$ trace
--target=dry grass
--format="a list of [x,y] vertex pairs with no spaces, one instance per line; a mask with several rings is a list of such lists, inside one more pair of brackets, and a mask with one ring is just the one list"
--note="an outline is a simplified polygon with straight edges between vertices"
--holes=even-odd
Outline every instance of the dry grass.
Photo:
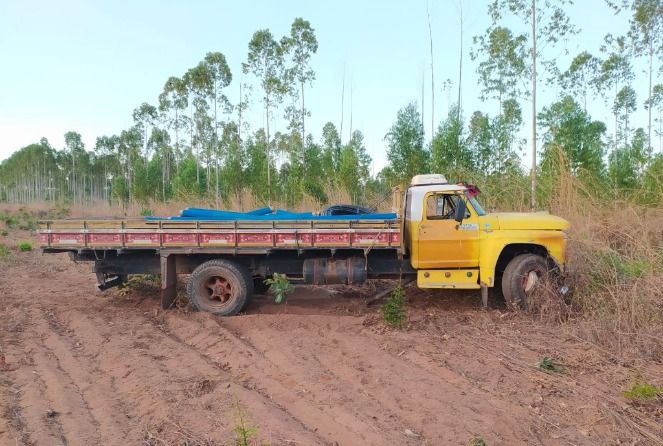
[[613,353],[617,357],[626,360],[636,358],[659,361],[663,360],[663,343],[660,336],[663,326],[663,209],[643,207],[628,201],[607,202],[596,197],[588,186],[570,175],[561,174],[552,195],[551,211],[571,221],[568,243],[567,264],[564,277],[574,291],[570,301],[564,302],[551,287],[544,288],[538,299],[538,315],[546,320],[563,321],[571,319],[570,327],[579,337]]

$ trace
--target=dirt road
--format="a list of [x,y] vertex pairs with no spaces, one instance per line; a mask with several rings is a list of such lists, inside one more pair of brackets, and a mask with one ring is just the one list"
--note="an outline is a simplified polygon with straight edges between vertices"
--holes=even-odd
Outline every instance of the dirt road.
[[[641,405],[623,398],[622,391],[636,376],[663,377],[661,364],[626,364],[573,336],[570,329],[544,325],[499,309],[481,311],[477,296],[413,291],[408,294],[410,323],[406,332],[386,329],[374,308],[366,307],[364,297],[314,288],[300,288],[285,306],[277,306],[267,297],[257,297],[242,317],[218,318],[184,308],[163,312],[158,309],[158,289],[149,287],[122,295],[115,290],[100,294],[94,291],[95,280],[89,264],[74,264],[66,256],[16,252],[0,264],[0,364],[0,445],[232,444],[242,420],[255,433],[252,440],[275,445],[432,445],[505,444],[655,444],[663,435],[663,411],[661,400]],[[544,355],[561,359],[565,373],[546,373],[534,367]]]

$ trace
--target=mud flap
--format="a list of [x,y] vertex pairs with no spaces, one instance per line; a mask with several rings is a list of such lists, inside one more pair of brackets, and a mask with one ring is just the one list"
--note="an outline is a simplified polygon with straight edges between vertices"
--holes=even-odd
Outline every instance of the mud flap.
[[162,254],[160,258],[161,272],[161,305],[163,309],[168,309],[173,305],[176,295],[177,280],[176,267],[176,256],[174,255]]

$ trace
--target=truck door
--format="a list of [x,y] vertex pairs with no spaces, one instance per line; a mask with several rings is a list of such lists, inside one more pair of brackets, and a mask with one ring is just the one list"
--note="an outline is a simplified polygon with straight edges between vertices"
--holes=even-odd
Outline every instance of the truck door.
[[478,217],[470,206],[461,225],[454,220],[457,200],[464,199],[463,195],[431,192],[424,197],[424,210],[418,230],[418,262],[419,268],[441,268],[474,267],[478,266],[479,256],[479,236]]

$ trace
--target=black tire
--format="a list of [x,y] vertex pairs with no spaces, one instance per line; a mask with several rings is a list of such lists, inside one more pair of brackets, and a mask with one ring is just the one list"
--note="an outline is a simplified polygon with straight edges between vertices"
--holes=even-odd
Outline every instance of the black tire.
[[[513,258],[508,264],[504,271],[502,278],[502,290],[507,306],[512,309],[527,309],[528,303],[528,295],[539,281],[543,279],[547,272],[547,265],[546,261],[542,256],[534,254],[522,254]],[[536,274],[532,277],[530,274]]]
[[229,316],[237,314],[244,308],[253,292],[253,282],[247,269],[238,263],[221,259],[214,259],[199,265],[190,276],[187,286],[187,293],[193,310],[199,310],[222,316]]

